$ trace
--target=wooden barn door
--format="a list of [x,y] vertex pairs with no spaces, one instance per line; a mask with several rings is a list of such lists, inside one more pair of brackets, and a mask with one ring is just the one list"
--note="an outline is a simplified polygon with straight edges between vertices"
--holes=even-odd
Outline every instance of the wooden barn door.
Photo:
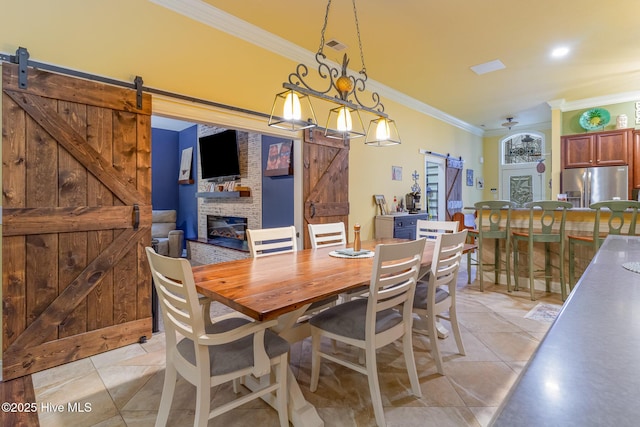
[[447,158],[447,165],[445,174],[446,184],[446,216],[445,220],[449,221],[452,220],[453,214],[462,210],[462,182],[463,164],[462,160]]
[[2,279],[3,319],[3,379],[8,380],[129,344],[151,335],[151,283],[143,247],[150,244],[151,207],[150,134],[151,97],[147,93],[142,96],[142,108],[137,107],[136,91],[30,69],[26,88],[19,88],[17,65],[2,64],[2,180],[3,236],[2,245],[3,275]]
[[311,248],[308,232],[308,223],[315,224],[337,222],[344,222],[348,234],[348,216],[349,212],[348,181],[349,143],[342,140],[324,137],[324,130],[313,129],[304,131],[303,156],[303,184],[304,218],[303,231],[305,248]]

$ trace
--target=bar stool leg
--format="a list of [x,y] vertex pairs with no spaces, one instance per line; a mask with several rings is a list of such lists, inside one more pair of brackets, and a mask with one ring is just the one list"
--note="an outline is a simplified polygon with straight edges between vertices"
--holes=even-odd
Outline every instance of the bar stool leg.
[[512,244],[513,248],[512,247],[513,253],[513,273],[514,285],[513,290],[518,292],[519,288],[519,267],[518,240],[513,239],[515,240]]
[[563,303],[566,300],[567,296],[566,282],[564,257],[565,249],[565,242],[561,241],[559,250],[560,254],[560,277],[561,295]]
[[511,242],[508,236],[505,240],[505,262],[506,266],[505,267],[506,273],[507,287],[507,291],[511,293],[511,273],[510,269],[511,249]]
[[484,281],[484,265],[482,256],[483,252],[483,240],[485,239],[479,238],[478,241],[477,267],[477,274],[479,275],[480,283],[480,291],[483,292],[484,290],[484,285],[483,287]]
[[551,254],[550,249],[550,243],[545,243],[545,281],[546,291],[547,293],[551,292],[551,274],[552,274],[550,254]]
[[501,270],[500,244],[500,240],[498,239],[494,239],[495,243],[494,248],[494,283],[497,284],[499,283],[499,277]]
[[534,254],[533,250],[534,250],[533,240],[529,238],[528,245],[528,254],[529,276],[531,300],[534,301],[536,300],[535,293],[535,282],[533,266],[533,262]]

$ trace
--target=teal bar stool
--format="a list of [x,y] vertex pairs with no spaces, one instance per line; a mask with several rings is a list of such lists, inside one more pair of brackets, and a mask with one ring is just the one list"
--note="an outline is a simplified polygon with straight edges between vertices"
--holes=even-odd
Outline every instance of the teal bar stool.
[[[478,274],[480,282],[480,291],[484,291],[484,277],[485,264],[483,261],[483,248],[486,243],[486,239],[495,239],[494,252],[494,263],[492,267],[494,271],[495,275],[494,283],[498,284],[503,265],[505,265],[505,270],[507,278],[507,289],[510,290],[510,251],[511,233],[510,229],[511,209],[517,205],[514,202],[501,200],[491,200],[478,202],[474,204],[477,214],[477,228],[473,230],[469,230],[468,235],[474,238],[478,245],[477,258]],[[500,244],[503,240],[505,248],[503,260]]]
[[[628,212],[629,218],[629,227],[627,230],[627,235],[636,236],[636,222],[638,209],[640,208],[640,202],[636,201],[609,200],[591,204],[589,207],[595,210],[595,220],[592,234],[588,236],[576,235],[567,235],[569,250],[569,282],[570,290],[572,290],[576,283],[575,272],[576,260],[575,245],[589,246],[592,250],[592,257],[596,253],[599,248],[608,234],[615,235],[622,235],[625,224],[625,212]],[[601,213],[602,209],[607,209],[609,216],[608,221],[608,233],[600,233],[600,227]]]
[[[535,271],[533,266],[534,256],[534,243],[544,243],[545,253],[544,275],[546,286],[546,291],[550,292],[552,269],[559,270],[561,292],[563,301],[566,299],[565,273],[564,264],[565,232],[566,213],[568,209],[572,207],[572,203],[557,201],[537,201],[528,203],[523,206],[529,209],[529,221],[527,231],[516,231],[512,232],[513,245],[515,290],[518,290],[519,270],[519,242],[527,242],[528,271],[531,300],[535,301]],[[558,265],[552,265],[550,243],[557,243],[559,247],[557,259]]]

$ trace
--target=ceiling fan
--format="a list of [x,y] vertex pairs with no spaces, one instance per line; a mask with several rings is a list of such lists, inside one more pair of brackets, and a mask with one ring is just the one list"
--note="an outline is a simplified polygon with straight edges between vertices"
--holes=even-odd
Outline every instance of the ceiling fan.
[[511,127],[517,125],[518,123],[517,121],[513,121],[513,117],[508,117],[506,118],[507,122],[502,123],[501,127],[502,126],[507,128],[511,131]]

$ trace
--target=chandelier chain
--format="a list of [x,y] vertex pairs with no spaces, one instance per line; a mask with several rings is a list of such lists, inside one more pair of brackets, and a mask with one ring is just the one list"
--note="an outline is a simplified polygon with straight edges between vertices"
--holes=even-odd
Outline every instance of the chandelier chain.
[[318,53],[324,56],[323,51],[324,46],[325,42],[325,33],[328,22],[329,11],[330,9],[331,4],[331,0],[328,0],[327,6],[326,8],[323,26],[321,32],[321,37],[320,44],[318,49]]
[[355,0],[352,0],[354,16],[359,47],[361,61],[362,67],[361,73],[365,74],[366,76],[366,68],[365,64],[362,44],[361,40],[361,36],[359,26],[359,22],[357,13],[356,4]]

